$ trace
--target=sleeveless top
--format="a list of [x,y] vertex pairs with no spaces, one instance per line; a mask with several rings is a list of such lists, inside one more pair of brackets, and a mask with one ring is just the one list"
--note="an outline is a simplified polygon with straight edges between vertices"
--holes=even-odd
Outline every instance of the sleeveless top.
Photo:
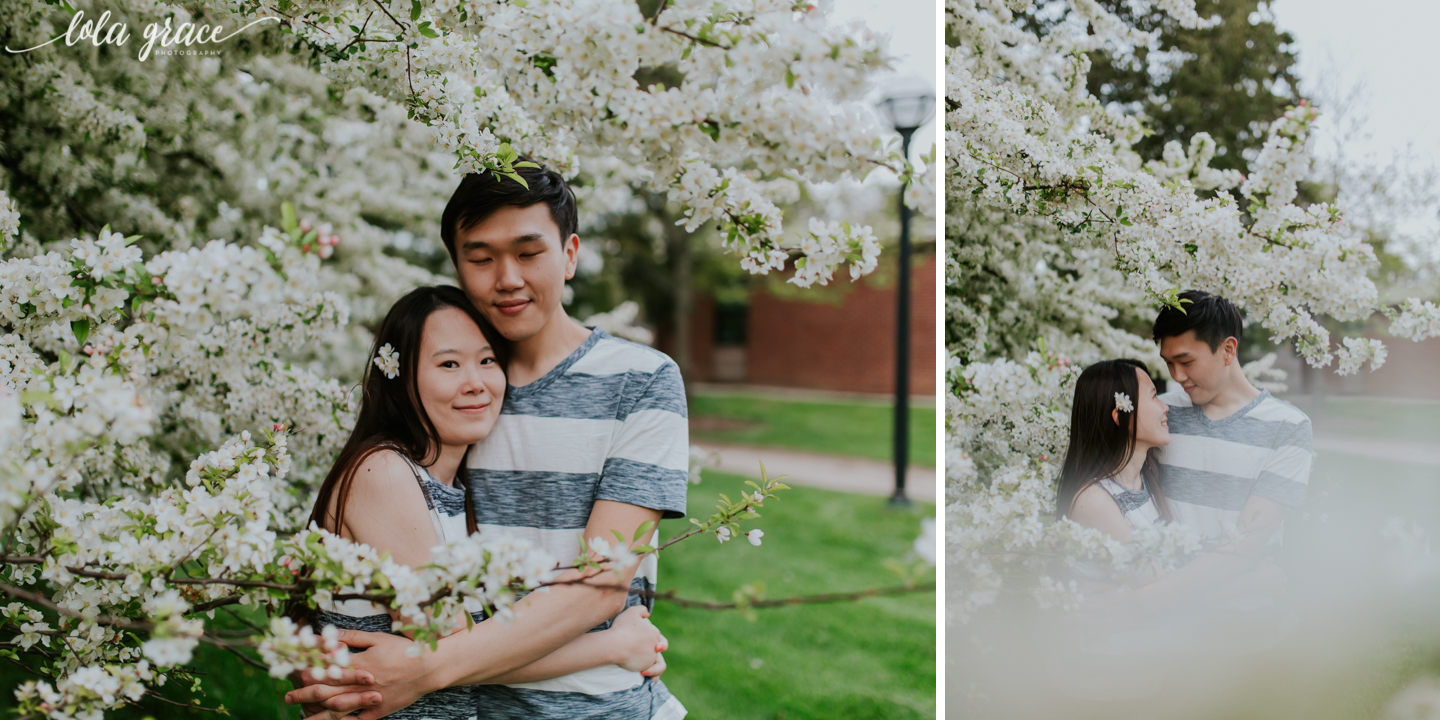
[[[427,471],[406,458],[424,497],[440,544],[468,535],[465,516],[465,489],[439,483]],[[455,686],[424,695],[416,703],[385,717],[406,720],[476,720],[476,703],[471,686]],[[392,631],[392,618],[385,608],[365,600],[349,600],[321,606],[314,627],[317,632],[327,624],[342,629],[400,634]],[[485,619],[480,607],[467,599],[467,609],[476,623]],[[363,652],[363,648],[351,652]]]
[[1100,479],[1097,484],[1108,492],[1119,508],[1132,529],[1148,528],[1160,524],[1160,516],[1149,489],[1129,490],[1111,478]]

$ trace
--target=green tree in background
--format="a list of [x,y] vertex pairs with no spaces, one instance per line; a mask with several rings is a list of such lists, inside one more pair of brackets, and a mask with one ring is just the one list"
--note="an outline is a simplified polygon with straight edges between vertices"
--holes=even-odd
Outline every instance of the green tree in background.
[[1101,4],[1143,30],[1161,32],[1161,50],[1139,48],[1117,52],[1113,49],[1091,53],[1092,68],[1087,78],[1090,93],[1142,116],[1153,134],[1137,143],[1134,149],[1147,160],[1160,159],[1166,142],[1179,141],[1185,146],[1196,132],[1208,132],[1218,145],[1212,167],[1246,171],[1246,162],[1263,144],[1268,123],[1299,100],[1294,37],[1277,27],[1267,3],[1257,0],[1196,0],[1198,15],[1220,19],[1208,29],[1183,29],[1161,9],[1153,7],[1138,13],[1126,0],[1100,0]]

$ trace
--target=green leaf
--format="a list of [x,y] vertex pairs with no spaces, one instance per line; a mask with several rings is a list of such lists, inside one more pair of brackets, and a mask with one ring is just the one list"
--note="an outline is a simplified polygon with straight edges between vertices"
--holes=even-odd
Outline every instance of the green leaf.
[[428,27],[428,23],[419,27],[419,32],[424,36],[430,38],[438,38],[440,34],[430,27]]
[[505,177],[509,178],[520,184],[528,190],[528,183],[524,178],[517,173],[511,172],[504,173],[500,173]]
[[796,79],[793,71],[788,67],[785,76],[785,80],[787,88],[793,89]]
[[20,393],[20,402],[25,405],[33,405],[43,403],[54,406],[59,404],[49,391],[38,391],[28,390]]
[[618,530],[610,530],[617,540],[617,542],[623,545],[625,542],[623,534]]
[[420,0],[412,0],[412,4],[410,18],[413,21],[417,21],[421,15],[422,7]]
[[293,232],[298,226],[295,211],[293,205],[287,201],[282,204],[282,228],[288,232]]
[[84,345],[90,331],[90,323],[88,319],[75,320],[71,322],[71,327],[79,344]]
[[643,537],[654,527],[655,523],[652,521],[644,521],[636,530],[633,537],[633,541],[639,541]]

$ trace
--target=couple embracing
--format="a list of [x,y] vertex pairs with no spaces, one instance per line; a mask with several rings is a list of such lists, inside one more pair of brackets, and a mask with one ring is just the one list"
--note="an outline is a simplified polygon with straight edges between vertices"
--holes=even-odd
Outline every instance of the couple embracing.
[[1153,574],[1131,593],[1099,592],[1099,605],[1121,617],[1140,618],[1176,607],[1212,607],[1242,598],[1253,607],[1257,598],[1282,593],[1285,576],[1269,561],[1280,542],[1283,518],[1305,500],[1312,459],[1312,430],[1309,418],[1294,406],[1256,388],[1245,378],[1237,354],[1244,323],[1237,308],[1229,301],[1197,290],[1180,294],[1181,309],[1164,308],[1154,321],[1153,336],[1178,390],[1159,394],[1142,363],[1125,359],[1101,361],[1084,369],[1076,384],[1070,439],[1057,490],[1057,515],[1127,542],[1135,530],[1164,522],[1180,524],[1200,536],[1204,552],[1172,574]]
[[[461,287],[421,287],[395,303],[377,331],[355,428],[321,487],[311,520],[329,531],[376,548],[413,567],[427,563],[433,546],[476,532],[509,532],[560,558],[578,556],[580,538],[633,537],[642,524],[684,516],[687,484],[688,436],[684,387],[676,364],[659,352],[580,325],[560,305],[565,283],[575,272],[578,242],[576,199],[559,175],[541,168],[518,169],[526,184],[487,173],[465,176],[442,214],[442,235]],[[679,720],[687,711],[659,680],[666,641],[648,619],[656,579],[657,557],[648,554],[636,567],[584,577],[573,569],[556,580],[574,580],[522,598],[511,621],[487,620],[471,607],[475,626],[441,639],[436,649],[411,658],[411,641],[390,632],[395,615],[360,599],[324,605],[308,619],[316,626],[334,625],[352,652],[353,668],[335,679],[313,680],[287,694],[286,702],[305,706],[309,720],[338,719],[358,710],[360,718],[618,718]]]

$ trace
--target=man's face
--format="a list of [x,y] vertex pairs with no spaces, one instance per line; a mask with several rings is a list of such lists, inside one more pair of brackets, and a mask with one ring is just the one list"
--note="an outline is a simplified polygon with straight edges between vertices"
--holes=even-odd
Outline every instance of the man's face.
[[461,285],[472,302],[503,336],[512,341],[524,341],[539,333],[560,309],[564,283],[575,273],[578,236],[572,235],[562,242],[559,229],[545,203],[522,207],[503,207],[475,226],[456,233],[457,271]]
[[1217,395],[1225,379],[1228,360],[1233,361],[1236,344],[1235,338],[1228,338],[1213,352],[1207,343],[1196,339],[1193,329],[1180,335],[1164,338],[1161,343],[1160,354],[1166,363],[1171,378],[1183,388],[1195,405],[1205,406]]

